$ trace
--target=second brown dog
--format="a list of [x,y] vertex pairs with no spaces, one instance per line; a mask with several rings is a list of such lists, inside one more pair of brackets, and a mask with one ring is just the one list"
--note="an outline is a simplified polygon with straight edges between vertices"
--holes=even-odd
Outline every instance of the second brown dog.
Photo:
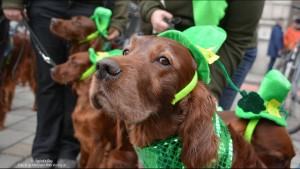
[[132,146],[129,141],[123,122],[113,120],[101,110],[97,110],[92,107],[89,101],[89,90],[91,81],[91,77],[83,81],[79,80],[81,76],[92,64],[89,59],[89,52],[79,52],[69,57],[68,61],[51,69],[52,78],[56,81],[63,84],[67,84],[71,83],[74,90],[78,96],[78,99],[72,115],[75,135],[80,142],[81,148],[80,167],[95,168],[137,168],[137,156]]

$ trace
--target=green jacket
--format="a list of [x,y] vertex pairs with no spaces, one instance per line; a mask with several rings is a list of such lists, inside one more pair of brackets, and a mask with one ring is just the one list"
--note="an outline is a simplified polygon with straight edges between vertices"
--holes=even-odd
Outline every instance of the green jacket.
[[[228,37],[222,46],[217,53],[220,57],[221,62],[224,64],[230,76],[231,76],[240,62],[244,54],[245,49],[257,46],[257,42],[256,29],[263,10],[264,4],[264,0],[255,1],[241,0],[227,0],[228,6],[225,12],[225,15],[218,26],[222,27],[227,33]],[[157,9],[164,9],[169,12],[173,14],[173,16],[182,18],[182,23],[175,25],[175,29],[182,30],[194,25],[193,12],[192,0],[165,0],[165,6],[161,4],[160,0],[143,0],[140,4],[140,12],[142,19],[146,22],[150,22],[150,18],[152,13]],[[215,64],[210,65],[211,73],[211,82],[209,86],[211,90],[217,97],[221,96],[223,90],[227,83],[225,77],[221,71],[221,69]]]
[[[109,27],[115,28],[121,32],[122,33],[125,29],[126,25],[128,21],[129,5],[129,1],[125,0],[114,0],[114,5],[112,11],[112,15],[111,22]],[[12,8],[23,9],[25,6],[26,0],[3,0],[2,4],[2,8],[4,9],[7,8]],[[80,0],[85,2],[83,3],[98,3],[102,1],[102,0]]]

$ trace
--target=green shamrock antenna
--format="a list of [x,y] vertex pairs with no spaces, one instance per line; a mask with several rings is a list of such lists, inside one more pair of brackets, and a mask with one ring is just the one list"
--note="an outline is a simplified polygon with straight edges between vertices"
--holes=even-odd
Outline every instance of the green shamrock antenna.
[[266,108],[264,105],[264,100],[255,92],[249,92],[249,93],[244,90],[241,90],[235,86],[228,74],[223,64],[218,60],[216,62],[221,69],[224,74],[227,81],[230,86],[236,91],[240,93],[242,97],[238,102],[238,106],[242,108],[245,112],[252,112],[257,114],[266,109]]

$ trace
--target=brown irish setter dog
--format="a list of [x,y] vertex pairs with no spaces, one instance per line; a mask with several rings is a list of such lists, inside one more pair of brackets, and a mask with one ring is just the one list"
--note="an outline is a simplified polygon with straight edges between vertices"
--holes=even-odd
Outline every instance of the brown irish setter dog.
[[83,16],[75,16],[70,19],[65,20],[65,19],[56,18],[52,18],[51,20],[50,29],[53,34],[58,37],[65,41],[69,41],[71,46],[70,50],[70,54],[73,54],[77,52],[87,51],[90,47],[95,49],[95,51],[99,51],[103,48],[104,40],[105,39],[97,37],[86,41],[80,42],[81,40],[85,40],[89,35],[93,33],[97,30],[94,21],[92,21],[89,17]]
[[[285,127],[279,126],[273,122],[265,119],[261,119],[258,124],[254,132],[252,137],[251,144],[254,148],[257,154],[263,162],[268,168],[290,168],[291,161],[295,154],[294,148],[290,137]],[[226,112],[219,112],[220,117],[224,120],[226,124],[231,124],[236,131],[241,134],[244,135],[245,130],[248,123],[248,121],[237,117],[233,111]]]
[[[217,159],[218,143],[218,137],[214,131],[213,126],[212,118],[216,110],[215,100],[210,92],[203,83],[199,81],[193,91],[175,105],[171,104],[175,94],[187,85],[191,80],[194,75],[197,65],[189,50],[177,42],[166,38],[151,36],[136,37],[132,38],[129,46],[124,49],[124,56],[104,59],[98,62],[97,67],[97,71],[93,79],[90,91],[90,97],[94,107],[103,110],[111,116],[125,121],[131,143],[136,147],[144,148],[157,141],[166,139],[175,134],[177,134],[182,142],[181,160],[186,168],[201,168],[209,166],[213,159]],[[228,124],[228,128],[233,142],[233,151],[232,168],[264,168],[265,166],[261,161],[251,146],[244,139],[240,134],[236,133],[232,126]]]
[[78,139],[81,145],[80,167],[93,168],[101,167],[102,168],[137,168],[137,156],[130,142],[129,141],[127,133],[125,129],[124,122],[119,121],[117,122],[109,117],[101,110],[97,110],[92,107],[89,101],[89,90],[91,81],[91,77],[85,80],[81,81],[80,78],[84,71],[86,71],[92,64],[89,59],[89,52],[79,52],[70,56],[67,62],[56,66],[51,69],[52,78],[57,82],[63,84],[71,84],[78,97],[76,105],[72,114],[72,118],[74,127],[75,135]]
[[[37,85],[36,80],[37,80],[35,55],[31,46],[29,35],[25,33],[18,32],[11,37],[11,43],[13,44],[13,48],[10,56],[7,56],[2,70],[3,74],[3,83],[1,87],[0,108],[0,130],[4,128],[4,123],[6,115],[11,109],[12,103],[14,96],[15,89],[18,84],[24,85],[28,84],[30,87],[35,97],[36,87]],[[34,102],[33,110],[36,110],[36,105]]]

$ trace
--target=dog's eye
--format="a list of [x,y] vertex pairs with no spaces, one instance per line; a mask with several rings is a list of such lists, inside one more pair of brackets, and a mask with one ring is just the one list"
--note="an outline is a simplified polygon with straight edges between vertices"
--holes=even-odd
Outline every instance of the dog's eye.
[[282,166],[286,165],[285,164],[285,159],[277,158],[276,157],[276,162]]
[[72,65],[76,65],[77,63],[75,61],[71,60],[70,63]]
[[129,52],[129,50],[128,49],[124,49],[123,51],[123,55],[127,55]]
[[81,25],[81,22],[79,20],[75,20],[74,23],[78,25]]
[[159,63],[165,66],[170,65],[170,62],[168,58],[164,56],[160,56],[157,60]]

